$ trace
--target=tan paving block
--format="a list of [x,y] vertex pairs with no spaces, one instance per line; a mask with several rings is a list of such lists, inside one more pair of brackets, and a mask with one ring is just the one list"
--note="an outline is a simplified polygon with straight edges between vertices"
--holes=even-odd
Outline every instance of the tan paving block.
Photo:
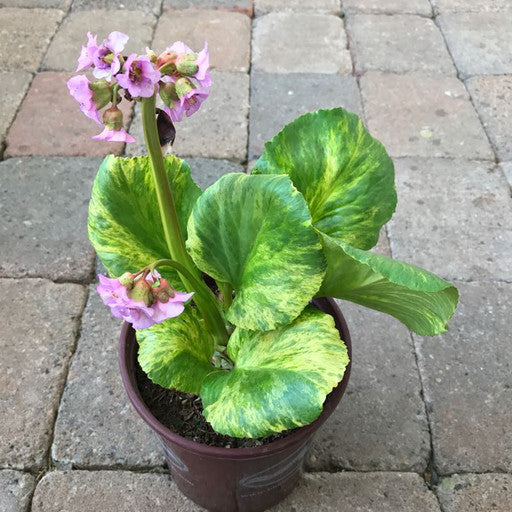
[[2,101],[0,104],[0,144],[1,144],[14,117],[20,104],[23,99],[32,79],[31,73],[24,71],[15,71],[11,72],[0,72],[0,82],[2,89]]
[[343,0],[343,7],[345,12],[379,13],[386,14],[393,14],[397,13],[408,14],[419,14],[425,16],[431,16],[432,10],[429,0]]
[[181,40],[195,51],[200,51],[204,46],[206,40],[209,46],[211,67],[223,71],[240,71],[245,72],[249,69],[251,22],[249,17],[241,13],[207,9],[187,9],[185,10],[171,10],[164,12],[159,21],[153,42],[153,48],[158,54],[175,41]]
[[340,10],[341,5],[338,0],[255,0],[254,4],[255,13],[257,16],[274,11],[299,11],[297,12],[311,11],[317,13],[340,14],[341,8]]
[[[10,156],[103,156],[110,153],[120,154],[123,150],[124,143],[114,143],[93,140],[91,137],[101,132],[103,128],[82,114],[77,103],[69,94],[66,83],[73,74],[62,72],[42,72],[35,77],[24,101],[8,134],[6,154]],[[125,125],[130,121],[133,104],[122,100],[120,107],[124,114]]]

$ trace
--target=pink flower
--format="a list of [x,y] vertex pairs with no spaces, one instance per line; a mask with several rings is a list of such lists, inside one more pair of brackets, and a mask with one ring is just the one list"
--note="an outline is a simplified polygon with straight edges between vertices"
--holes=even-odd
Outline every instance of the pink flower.
[[78,75],[69,79],[67,83],[68,89],[72,97],[79,103],[81,111],[88,117],[101,125],[101,122],[98,115],[98,106],[94,101],[93,96],[93,92],[89,86],[89,81],[85,75]]
[[161,73],[155,70],[148,56],[138,56],[132,53],[127,59],[124,65],[125,72],[116,76],[117,81],[120,86],[129,92],[133,98],[142,97],[150,97],[154,94],[155,86],[160,79]]
[[199,109],[203,101],[206,100],[209,95],[209,91],[202,89],[193,89],[185,94],[185,96],[180,99],[181,108],[186,112],[187,117],[189,117]]
[[78,65],[76,71],[80,71],[93,65],[93,59],[96,52],[98,48],[97,41],[97,36],[90,33],[92,32],[87,32],[88,41],[87,45],[82,47],[81,53],[78,60]]
[[122,142],[131,143],[136,142],[136,139],[126,132],[126,130],[122,127],[118,129],[112,129],[106,126],[105,126],[103,131],[99,134],[92,137],[93,139],[98,140],[103,140],[113,142]]
[[[205,42],[204,48],[196,57],[193,61],[197,69],[193,74],[186,73],[186,75],[195,78],[201,87],[202,88],[210,87],[212,83],[209,71],[208,72],[209,64],[209,55],[207,42]],[[186,61],[190,61],[189,55],[196,55],[186,44],[181,41],[177,41],[167,48],[166,52],[178,54],[176,61],[176,65],[179,70],[180,64]]]
[[199,109],[201,104],[209,95],[209,91],[205,89],[201,89],[195,88],[194,84],[186,77],[178,78],[167,76],[163,76],[161,80],[165,83],[171,83],[175,84],[174,91],[174,100],[171,94],[165,96],[161,94],[164,104],[163,111],[170,117],[173,122],[178,122],[182,120],[184,112],[189,117]]
[[104,78],[109,80],[121,69],[121,63],[119,58],[129,38],[127,35],[118,31],[114,31],[109,34],[107,39],[103,41],[94,53],[93,58],[93,63],[95,67],[92,74],[97,78]]
[[[99,274],[99,282],[97,290],[105,305],[109,306],[113,315],[117,318],[122,318],[126,321],[131,323],[135,329],[145,329],[156,323],[160,323],[169,318],[176,317],[184,311],[184,303],[192,297],[194,293],[180,293],[172,290],[172,297],[164,293],[165,301],[152,294],[150,290],[161,291],[162,284],[166,285],[166,281],[162,280],[159,287],[150,273],[143,282],[142,278],[136,279],[132,289],[138,288],[147,289],[150,297],[149,302],[142,300],[135,300],[130,297],[130,290],[117,279],[111,279]],[[158,272],[153,271],[156,277],[160,279]]]

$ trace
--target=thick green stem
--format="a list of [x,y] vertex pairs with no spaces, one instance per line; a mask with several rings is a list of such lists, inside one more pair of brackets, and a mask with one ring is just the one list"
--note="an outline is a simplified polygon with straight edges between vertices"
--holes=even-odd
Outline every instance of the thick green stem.
[[[147,148],[152,164],[152,171],[163,228],[166,242],[171,258],[184,268],[187,272],[178,271],[185,287],[196,292],[195,302],[200,312],[212,333],[219,344],[226,345],[228,337],[226,326],[222,317],[217,299],[201,278],[200,274],[186,250],[180,228],[173,195],[170,187],[160,146],[155,113],[155,94],[151,98],[142,98],[142,114],[144,135]],[[194,282],[190,280],[191,275]]]

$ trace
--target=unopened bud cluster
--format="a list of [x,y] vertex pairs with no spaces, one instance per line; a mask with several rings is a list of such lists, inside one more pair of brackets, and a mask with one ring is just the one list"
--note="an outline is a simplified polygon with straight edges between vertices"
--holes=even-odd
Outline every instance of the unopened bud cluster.
[[[68,88],[71,94],[78,102],[83,113],[104,127],[104,131],[92,138],[100,140],[135,142],[134,138],[125,131],[122,113],[118,106],[123,97],[131,101],[151,97],[157,90],[164,104],[163,111],[174,122],[181,121],[185,113],[188,117],[198,110],[202,102],[208,97],[211,84],[209,69],[209,56],[207,43],[201,52],[195,54],[187,45],[179,41],[174,43],[158,56],[147,47],[145,55],[130,54],[128,57],[122,54],[129,37],[125,34],[114,30],[99,46],[96,37],[89,32],[87,45],[83,46],[78,62],[77,71],[91,69],[96,80],[91,81],[84,75],[73,76],[68,82]],[[111,105],[100,118],[99,111],[110,104]]]

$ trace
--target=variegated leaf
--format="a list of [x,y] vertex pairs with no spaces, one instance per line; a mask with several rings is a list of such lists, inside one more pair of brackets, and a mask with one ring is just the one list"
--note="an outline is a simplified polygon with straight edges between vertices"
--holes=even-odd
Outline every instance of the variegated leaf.
[[272,331],[258,332],[236,328],[228,344],[228,354],[235,364],[233,370],[213,373],[206,377],[200,392],[204,408],[203,414],[217,432],[237,437],[260,437],[309,424],[317,418],[327,395],[342,378],[348,362],[348,351],[340,338],[332,317],[309,305],[293,323]]

